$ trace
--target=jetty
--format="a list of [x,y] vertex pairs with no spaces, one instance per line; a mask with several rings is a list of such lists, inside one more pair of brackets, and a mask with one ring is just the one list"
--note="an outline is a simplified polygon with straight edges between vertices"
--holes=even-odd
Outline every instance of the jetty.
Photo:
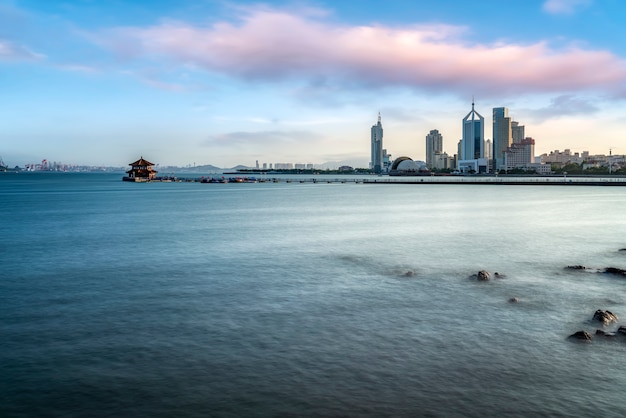
[[306,177],[302,176],[286,177],[220,176],[182,177],[170,175],[168,176],[155,176],[148,178],[135,179],[134,181],[144,182],[176,182],[217,184],[232,183],[244,184],[257,183],[295,183],[318,184],[361,184],[394,185],[408,184],[415,185],[479,185],[559,186],[626,186],[626,177],[620,176],[606,177],[584,176],[487,176],[483,175],[469,176],[413,176],[409,177],[379,176],[355,176],[333,177],[322,175],[315,177]]

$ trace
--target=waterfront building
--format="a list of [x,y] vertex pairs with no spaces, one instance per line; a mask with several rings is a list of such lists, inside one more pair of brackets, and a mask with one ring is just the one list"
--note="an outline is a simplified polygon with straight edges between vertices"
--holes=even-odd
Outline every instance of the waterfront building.
[[534,161],[534,155],[535,139],[528,137],[519,142],[514,143],[505,151],[504,156],[505,166],[507,170],[515,168],[528,168]]
[[390,169],[391,165],[393,161],[392,159],[392,155],[388,153],[386,149],[383,149],[383,164],[382,171],[386,173],[388,173]]
[[376,173],[381,173],[383,169],[383,129],[381,121],[381,116],[379,111],[377,124],[371,127],[371,153],[370,170]]
[[555,150],[550,152],[549,154],[545,154],[545,153],[541,155],[541,163],[546,164],[561,166],[571,163],[579,164],[583,162],[583,159],[578,152],[572,153],[570,149],[566,149],[563,151]]
[[443,152],[443,138],[437,129],[435,129],[430,131],[426,138],[426,164],[428,168],[434,168],[434,159],[436,154]]
[[290,170],[294,169],[294,167],[293,163],[274,163],[274,169],[277,170]]
[[403,156],[396,159],[391,166],[389,173],[390,176],[408,176],[421,175],[428,174],[428,170],[425,163],[422,161],[415,161],[410,158],[411,157]]
[[462,119],[463,127],[463,136],[461,140],[460,155],[457,168],[462,172],[474,172],[479,173],[486,172],[488,168],[488,161],[484,157],[484,117],[476,111],[474,102],[472,102],[472,110]]
[[430,168],[439,170],[450,169],[454,168],[455,166],[454,162],[454,158],[449,156],[446,152],[441,153],[439,152],[433,155],[432,163],[432,167],[428,167]]
[[493,150],[492,156],[493,160],[493,169],[495,172],[506,168],[505,153],[512,144],[513,143],[512,126],[512,121],[508,114],[508,108],[504,107],[492,108]]
[[123,180],[128,181],[147,181],[151,180],[156,176],[157,172],[153,168],[154,164],[140,157],[140,159],[134,162],[129,164],[131,167],[131,169],[125,172],[129,175],[123,178]]

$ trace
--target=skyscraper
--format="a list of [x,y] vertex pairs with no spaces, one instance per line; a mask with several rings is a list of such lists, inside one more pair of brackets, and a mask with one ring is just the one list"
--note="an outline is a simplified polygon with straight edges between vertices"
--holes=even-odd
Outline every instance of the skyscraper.
[[511,122],[512,134],[512,142],[515,143],[520,143],[526,138],[525,135],[525,129],[524,125],[519,125],[519,122],[513,121]]
[[429,131],[431,132],[426,136],[426,164],[428,168],[434,168],[435,154],[439,154],[443,152],[443,141],[442,136],[437,129]]
[[379,111],[377,124],[372,126],[371,131],[371,156],[370,169],[379,174],[382,170],[383,164],[383,130],[381,122],[381,116]]
[[512,121],[508,114],[508,108],[504,107],[497,108],[493,108],[493,168],[496,172],[501,169],[505,168],[505,153],[512,144]]
[[475,160],[484,158],[484,119],[474,108],[474,102],[472,102],[472,109],[463,120],[463,133],[461,150],[462,154],[460,157],[461,160]]

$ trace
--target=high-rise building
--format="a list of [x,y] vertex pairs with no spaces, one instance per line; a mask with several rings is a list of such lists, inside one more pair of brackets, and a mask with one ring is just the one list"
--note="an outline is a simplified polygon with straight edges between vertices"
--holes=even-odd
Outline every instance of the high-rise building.
[[426,164],[428,168],[435,168],[435,155],[443,153],[443,140],[442,136],[437,129],[429,131],[431,132],[426,136]]
[[485,142],[484,153],[484,158],[486,158],[488,160],[492,160],[493,156],[493,150],[492,141],[489,139],[488,138]]
[[515,143],[520,143],[526,138],[525,135],[525,129],[524,125],[519,125],[519,122],[513,121],[511,122],[512,136],[512,142]]
[[484,118],[474,108],[474,102],[472,102],[472,109],[463,120],[463,129],[462,146],[460,159],[465,160],[475,160],[484,158]]
[[372,126],[371,131],[371,156],[370,169],[376,173],[381,173],[383,168],[383,128],[381,122],[381,116],[379,111],[377,124]]
[[501,169],[505,168],[505,153],[512,144],[512,121],[508,114],[508,108],[504,107],[500,107],[496,108],[493,108],[493,151],[492,155],[493,161],[493,167],[494,171],[498,171]]

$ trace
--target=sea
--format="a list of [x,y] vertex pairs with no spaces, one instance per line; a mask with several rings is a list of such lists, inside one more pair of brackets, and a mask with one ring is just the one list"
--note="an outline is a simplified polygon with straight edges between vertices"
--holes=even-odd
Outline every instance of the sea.
[[[595,336],[597,328],[610,333],[626,323],[626,278],[602,272],[606,267],[626,267],[626,187],[576,186],[391,184],[278,182],[207,184],[194,182],[122,183],[122,173],[0,173],[0,417],[513,417],[626,416],[626,338]],[[611,310],[621,320],[606,326],[591,320],[596,309]],[[595,335],[590,343],[567,337],[581,329]],[[480,270],[490,271],[491,281],[477,281],[473,276]],[[574,265],[586,266],[584,270],[566,269]]]

